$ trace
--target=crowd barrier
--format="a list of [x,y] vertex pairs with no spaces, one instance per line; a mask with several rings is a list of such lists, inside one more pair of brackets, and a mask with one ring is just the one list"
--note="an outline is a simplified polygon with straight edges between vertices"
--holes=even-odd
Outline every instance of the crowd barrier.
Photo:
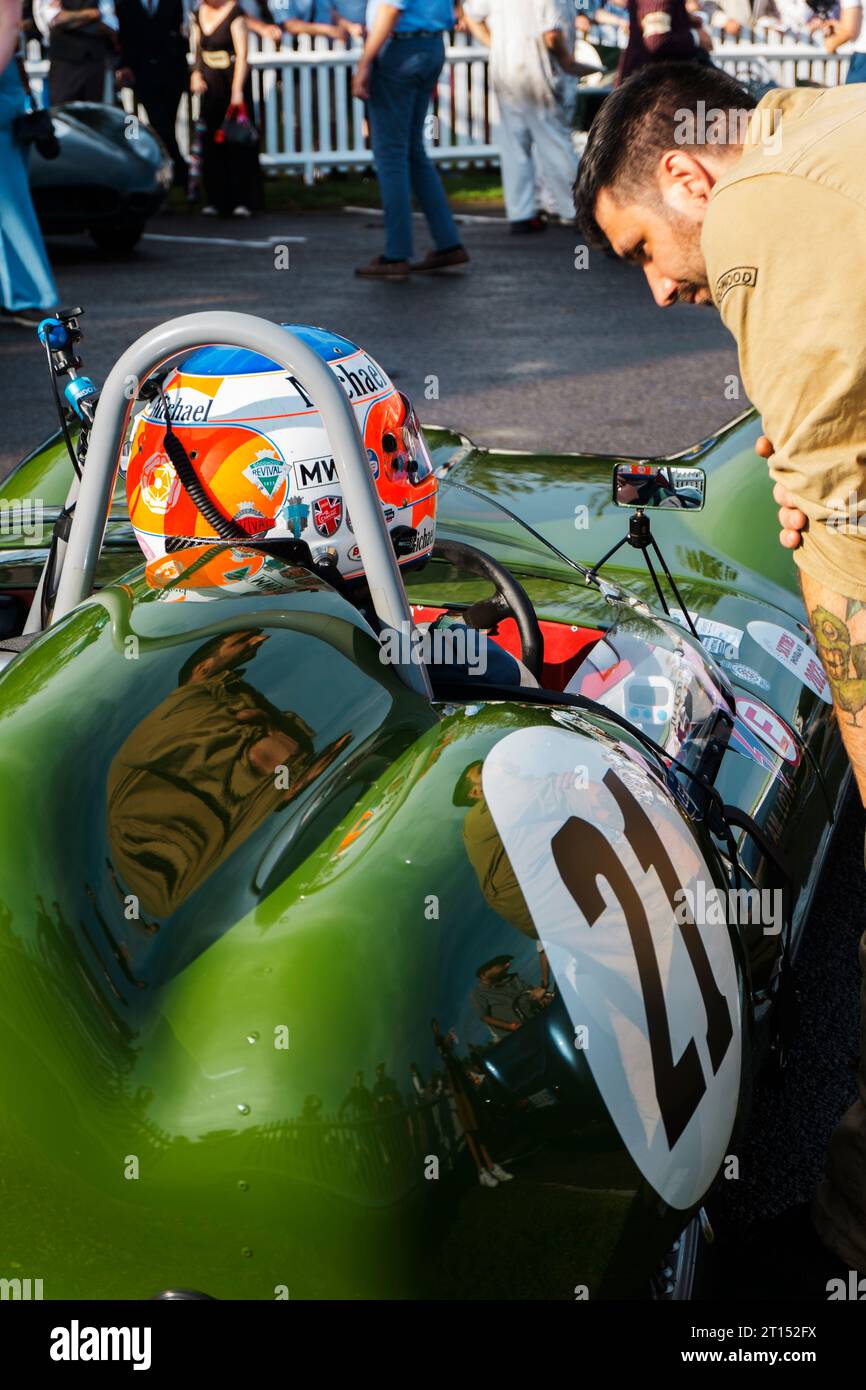
[[[266,169],[295,173],[311,184],[318,174],[364,168],[372,163],[363,103],[351,96],[351,76],[360,51],[360,41],[335,42],[323,37],[298,36],[284,41],[280,47],[251,35],[251,62],[255,103],[262,139],[261,162]],[[496,100],[489,81],[488,50],[463,33],[454,33],[446,48],[446,61],[432,97],[426,136],[431,157],[444,166],[464,168],[498,161]],[[828,56],[818,44],[782,38],[759,42],[728,39],[715,45],[714,61],[735,75],[746,75],[756,62],[765,66],[780,85],[793,86],[798,80],[833,85],[844,81],[849,59],[843,55]],[[27,66],[34,92],[40,93],[49,67],[35,44],[31,44]],[[179,144],[185,153],[189,147],[190,110],[185,98],[178,115]],[[614,43],[620,36],[600,30],[589,32],[590,41]],[[121,96],[129,111],[134,109],[134,94],[127,89]],[[107,76],[106,99],[112,99],[111,78]]]

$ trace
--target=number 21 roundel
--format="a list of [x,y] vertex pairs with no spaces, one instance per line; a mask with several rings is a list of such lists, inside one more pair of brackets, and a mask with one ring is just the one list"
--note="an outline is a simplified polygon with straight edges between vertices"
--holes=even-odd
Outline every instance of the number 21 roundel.
[[741,1058],[740,998],[736,966],[726,924],[696,922],[693,910],[715,886],[711,873],[678,810],[639,756],[561,728],[534,727],[509,733],[486,756],[481,777],[484,795],[530,910],[565,1008],[580,1039],[593,1079],[629,1153],[644,1177],[669,1205],[685,1210],[703,1197],[724,1159],[738,1104]]

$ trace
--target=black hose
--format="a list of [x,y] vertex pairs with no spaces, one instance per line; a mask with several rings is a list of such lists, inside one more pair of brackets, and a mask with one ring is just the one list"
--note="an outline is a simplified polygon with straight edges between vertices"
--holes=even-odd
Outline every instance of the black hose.
[[199,512],[221,539],[235,542],[240,541],[249,542],[250,538],[245,530],[232,520],[226,517],[206,491],[181,440],[173,431],[168,404],[162,384],[158,383],[156,388],[165,413],[166,426],[163,441],[165,450],[183,487]]
[[164,442],[165,450],[185,490],[202,516],[221,538],[228,541],[250,541],[246,531],[223,514],[205,490],[181,440],[169,427],[165,431]]

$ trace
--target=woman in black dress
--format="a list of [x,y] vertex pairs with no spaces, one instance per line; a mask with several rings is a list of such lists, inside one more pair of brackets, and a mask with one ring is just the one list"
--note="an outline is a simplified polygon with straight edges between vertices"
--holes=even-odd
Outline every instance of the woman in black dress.
[[[257,141],[247,142],[226,137],[223,124],[228,115],[252,118],[252,90],[247,54],[248,34],[245,17],[235,0],[220,4],[203,0],[193,15],[193,41],[194,65],[191,80],[191,91],[201,96],[200,120],[204,123],[202,170],[207,204],[202,210],[205,215],[249,216],[252,209],[261,205]],[[228,135],[240,133],[237,126]]]

